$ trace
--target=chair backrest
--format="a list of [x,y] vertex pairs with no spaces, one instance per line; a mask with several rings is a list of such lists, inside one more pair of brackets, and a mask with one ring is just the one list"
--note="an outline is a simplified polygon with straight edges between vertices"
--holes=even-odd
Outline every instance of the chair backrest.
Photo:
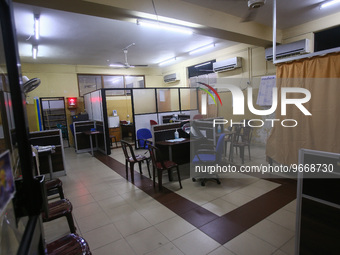
[[204,116],[200,114],[197,114],[193,116],[193,119],[203,119]]
[[158,148],[150,144],[149,146],[148,144],[148,148],[154,169],[155,168],[156,170],[158,166],[159,168],[159,162],[163,169],[167,168],[165,167],[161,152]]
[[147,139],[152,138],[152,135],[150,130],[146,128],[142,128],[137,131],[137,140],[139,141],[139,145],[140,147],[144,147],[145,143],[144,139]]
[[136,161],[137,161],[136,157],[134,153],[132,145],[127,142],[123,140],[121,140],[121,146],[126,160],[128,160],[132,157],[133,160]]
[[153,125],[157,125],[158,123],[154,120],[150,120],[150,125],[152,126]]
[[224,139],[226,135],[224,132],[223,134],[221,134],[217,142],[216,149],[216,161],[219,162],[222,160],[223,152],[224,152],[224,148],[225,142],[224,144]]
[[243,127],[242,130],[242,142],[250,143],[251,142],[252,134],[252,127],[246,126],[247,127]]

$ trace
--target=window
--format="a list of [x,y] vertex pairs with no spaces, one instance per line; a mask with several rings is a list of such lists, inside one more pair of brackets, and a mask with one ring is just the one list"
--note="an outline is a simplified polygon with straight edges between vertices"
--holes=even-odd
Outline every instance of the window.
[[336,27],[331,28],[318,32],[317,31],[314,35],[314,52],[330,49],[340,47],[340,26],[336,26]]
[[101,76],[95,75],[78,75],[78,79],[79,95],[82,96],[87,93],[94,91],[101,88],[102,87],[101,80]]
[[[118,88],[122,89],[127,88],[144,88],[145,86],[144,76],[140,75],[125,75],[127,76],[121,75],[85,75],[79,74],[78,77],[79,96],[82,96],[87,93],[103,88],[113,88],[117,89]],[[107,95],[123,95],[126,93],[130,93],[123,90],[112,90],[107,92]]]
[[204,62],[188,67],[188,78],[194,77],[206,74],[213,73],[214,73],[213,68],[213,63],[217,61],[215,60],[212,60]]

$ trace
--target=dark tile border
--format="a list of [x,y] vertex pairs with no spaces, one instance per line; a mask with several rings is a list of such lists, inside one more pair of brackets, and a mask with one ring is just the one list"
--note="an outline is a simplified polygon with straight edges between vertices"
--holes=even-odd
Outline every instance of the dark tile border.
[[[134,185],[168,208],[194,226],[222,245],[229,241],[278,210],[292,201],[296,198],[296,181],[291,179],[268,179],[266,180],[281,184],[279,187],[247,203],[220,217],[191,201],[164,187],[162,191],[158,191],[158,187],[154,188],[152,180],[139,174],[139,172],[135,171],[134,178]],[[110,157],[96,152],[95,157],[123,177],[126,178],[125,165]],[[128,180],[131,182],[130,175]]]

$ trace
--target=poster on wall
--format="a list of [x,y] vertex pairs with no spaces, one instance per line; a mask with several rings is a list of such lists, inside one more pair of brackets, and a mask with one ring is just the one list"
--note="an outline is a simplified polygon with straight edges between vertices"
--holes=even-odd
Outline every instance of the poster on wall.
[[272,76],[265,76],[261,77],[261,80],[258,95],[257,101],[257,105],[262,106],[271,106],[272,104],[272,91],[273,89],[276,85],[276,76],[274,75]]
[[15,192],[15,188],[13,174],[11,163],[9,150],[6,151],[0,155],[0,216],[3,211],[9,202],[13,197]]

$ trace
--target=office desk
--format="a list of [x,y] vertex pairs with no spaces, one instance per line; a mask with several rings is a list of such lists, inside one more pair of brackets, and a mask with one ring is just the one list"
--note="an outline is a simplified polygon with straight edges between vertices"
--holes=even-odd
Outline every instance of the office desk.
[[122,130],[121,135],[123,140],[124,138],[125,137],[131,137],[129,134],[130,133],[132,134],[132,138],[134,141],[135,139],[135,134],[134,127],[133,123],[129,124],[123,124],[119,125],[121,126],[121,132]]
[[97,134],[103,133],[100,131],[83,131],[82,133],[88,136],[89,136],[90,142],[91,151],[91,155],[94,156],[93,143],[92,137],[93,135],[95,136],[96,146],[97,144]]
[[168,159],[172,161],[173,161],[173,147],[178,146],[185,144],[190,144],[190,139],[186,138],[183,138],[186,140],[180,141],[174,141],[172,142],[168,140],[162,141],[160,141],[156,142],[156,145],[164,146],[168,147]]

